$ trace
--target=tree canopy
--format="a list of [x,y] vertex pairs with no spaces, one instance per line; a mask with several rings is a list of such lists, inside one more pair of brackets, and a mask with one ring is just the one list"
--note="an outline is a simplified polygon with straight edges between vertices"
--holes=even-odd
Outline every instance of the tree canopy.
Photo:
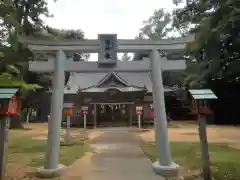
[[[48,87],[50,84],[50,79],[48,75],[41,74],[37,73],[29,72],[26,65],[29,60],[38,57],[42,58],[42,54],[37,56],[27,49],[22,47],[18,42],[17,38],[19,35],[28,36],[32,36],[36,38],[45,39],[51,39],[55,40],[64,39],[84,39],[84,33],[80,29],[76,30],[62,30],[50,27],[45,25],[40,17],[51,17],[47,7],[47,0],[24,0],[26,1],[18,0],[11,1],[7,0],[1,0],[0,3],[0,71],[0,79],[5,81],[0,83],[1,86],[10,85],[19,85],[27,89],[33,89],[41,87],[39,86]],[[77,54],[74,58],[75,61],[84,60],[88,59],[89,55],[87,54]],[[10,67],[18,70],[14,72],[10,71]],[[66,72],[66,82],[68,79],[70,74]],[[8,76],[8,80],[6,83],[6,74]],[[28,83],[34,83],[31,85]]]
[[[224,79],[224,81],[238,81],[240,73],[239,67],[239,50],[238,46],[240,45],[239,31],[240,27],[240,16],[239,12],[240,12],[239,0],[202,0],[198,1],[192,0],[190,1],[186,1],[185,7],[177,9],[173,12],[174,16],[174,27],[181,29],[188,29],[190,32],[195,33],[196,38],[194,43],[189,44],[188,49],[189,53],[196,58],[196,65],[200,66],[202,71],[201,74],[201,78],[197,79],[200,81],[207,80]],[[183,1],[179,0],[174,0],[175,4],[183,3]]]
[[212,89],[217,95],[219,99],[215,107],[215,115],[216,119],[221,120],[226,123],[239,123],[239,119],[240,115],[237,107],[239,107],[240,74],[239,53],[240,38],[239,34],[240,26],[240,0],[189,0],[185,1],[181,0],[172,0],[177,6],[181,3],[185,3],[184,8],[178,8],[173,11],[174,19],[173,26],[183,32],[188,32],[195,33],[195,42],[188,44],[187,50],[189,57],[189,66],[186,71],[187,77],[187,84],[189,88],[195,87],[196,88],[203,87]]
[[[177,35],[176,30],[176,28],[172,26],[173,20],[173,18],[172,13],[167,11],[163,9],[158,9],[153,12],[152,16],[149,17],[148,20],[143,21],[143,25],[137,37],[135,38],[140,39],[151,39],[155,40],[171,38],[174,37],[179,36],[179,32]],[[178,85],[181,86],[186,75],[185,73],[173,72],[163,72],[163,81],[165,85],[172,86]],[[149,52],[141,52],[139,53],[135,53],[133,59],[134,60],[141,60],[145,58],[149,57]],[[179,54],[166,54],[162,53],[161,55],[171,59],[181,59],[183,55]]]
[[[169,38],[179,36],[185,36],[191,33],[195,34],[195,41],[187,44],[184,54],[180,55],[176,55],[175,60],[181,56],[186,59],[187,67],[185,71],[179,72],[163,72],[163,82],[167,85],[178,85],[184,90],[191,88],[211,88],[217,95],[219,100],[215,108],[216,113],[220,119],[225,117],[235,119],[234,121],[240,123],[236,119],[240,117],[238,110],[234,107],[240,102],[239,94],[240,86],[239,52],[240,38],[239,34],[240,26],[240,0],[172,0],[176,7],[172,12],[167,12],[162,9],[156,10],[150,18],[146,21],[143,21],[143,25],[136,39],[157,39]],[[139,60],[149,56],[148,52],[142,52],[134,55],[133,60]],[[226,102],[229,108],[226,113]],[[172,58],[172,54],[167,56]]]

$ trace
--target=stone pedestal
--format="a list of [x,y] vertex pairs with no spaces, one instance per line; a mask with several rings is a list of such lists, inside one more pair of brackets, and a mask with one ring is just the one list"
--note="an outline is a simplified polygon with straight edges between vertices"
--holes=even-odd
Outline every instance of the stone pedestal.
[[159,161],[157,161],[152,164],[154,172],[159,175],[166,178],[178,178],[179,176],[179,167],[180,169],[179,165],[173,162],[172,163],[170,166],[163,166],[159,164]]
[[41,178],[51,178],[61,176],[61,175],[66,168],[67,167],[61,164],[58,164],[58,165],[56,169],[44,169],[44,167],[42,167],[38,168],[36,173],[37,173],[36,175]]

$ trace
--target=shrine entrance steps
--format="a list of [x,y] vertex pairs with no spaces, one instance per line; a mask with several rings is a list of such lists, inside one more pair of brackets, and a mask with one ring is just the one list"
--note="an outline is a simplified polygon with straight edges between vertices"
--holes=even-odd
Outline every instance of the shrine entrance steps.
[[119,127],[121,128],[102,128],[103,133],[99,136],[90,140],[89,142],[91,146],[95,149],[94,151],[95,153],[92,159],[91,165],[88,170],[82,178],[85,180],[147,180],[161,180],[162,178],[158,176],[153,172],[151,163],[149,159],[145,155],[141,149],[139,145],[139,139],[135,136],[133,132],[136,128]]

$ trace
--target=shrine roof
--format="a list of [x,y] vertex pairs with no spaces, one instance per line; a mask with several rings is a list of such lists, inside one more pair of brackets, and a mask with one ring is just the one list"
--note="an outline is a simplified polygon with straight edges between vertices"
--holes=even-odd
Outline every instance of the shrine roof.
[[[100,73],[71,73],[69,80],[64,90],[65,95],[66,94],[76,94],[80,89],[80,91],[86,89],[97,86],[100,83],[111,73],[102,73],[98,72]],[[120,72],[116,73],[113,73],[128,86],[143,88],[147,90],[147,92],[152,92],[152,85],[149,72]],[[170,92],[176,90],[176,88],[175,88],[164,86],[164,92]]]

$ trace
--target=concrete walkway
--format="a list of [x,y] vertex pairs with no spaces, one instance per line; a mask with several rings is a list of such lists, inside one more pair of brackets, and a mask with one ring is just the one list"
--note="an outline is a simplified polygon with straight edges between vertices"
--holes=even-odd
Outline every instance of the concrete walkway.
[[94,148],[96,153],[92,159],[91,165],[88,170],[82,178],[85,180],[162,180],[162,178],[154,174],[152,170],[151,163],[145,155],[139,146],[139,142],[136,136],[132,132],[128,131],[133,129],[127,128],[111,128],[104,130],[103,134],[89,141],[90,145]]

